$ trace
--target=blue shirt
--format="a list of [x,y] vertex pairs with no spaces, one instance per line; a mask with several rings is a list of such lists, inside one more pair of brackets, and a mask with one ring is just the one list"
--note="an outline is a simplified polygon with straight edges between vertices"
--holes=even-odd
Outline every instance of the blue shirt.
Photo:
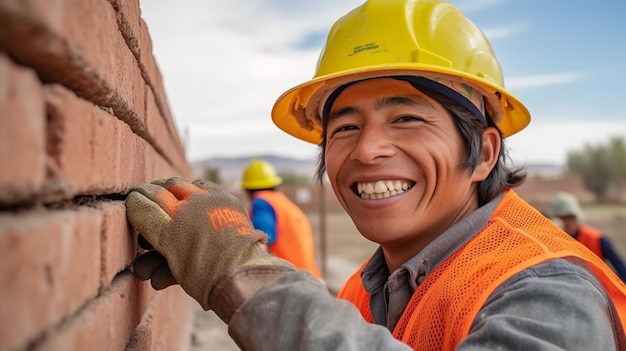
[[626,282],[626,266],[621,258],[613,248],[609,240],[603,237],[600,240],[601,249],[604,256],[606,260],[614,269],[618,275],[622,280]]
[[262,231],[267,234],[268,238],[267,244],[270,245],[274,244],[276,240],[277,228],[276,214],[274,209],[268,202],[261,198],[256,197],[251,200],[251,214],[252,212],[251,220],[255,228]]

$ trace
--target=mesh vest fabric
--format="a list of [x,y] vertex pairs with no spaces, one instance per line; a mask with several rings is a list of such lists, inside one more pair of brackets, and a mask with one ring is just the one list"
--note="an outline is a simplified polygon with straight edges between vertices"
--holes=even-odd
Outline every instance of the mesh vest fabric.
[[[578,257],[585,261],[613,299],[619,315],[615,322],[626,321],[626,287],[612,270],[595,254],[561,230],[517,195],[513,190],[508,190],[486,226],[463,246],[442,262],[423,282],[414,293],[393,332],[393,336],[417,350],[453,350],[467,335],[478,311],[494,290],[506,280],[524,269],[551,259],[567,257]],[[338,296],[354,303],[368,322],[373,320],[369,307],[369,296],[363,287],[360,278],[360,270],[348,280]],[[623,326],[617,323],[616,328],[620,349],[625,349],[624,342]]]

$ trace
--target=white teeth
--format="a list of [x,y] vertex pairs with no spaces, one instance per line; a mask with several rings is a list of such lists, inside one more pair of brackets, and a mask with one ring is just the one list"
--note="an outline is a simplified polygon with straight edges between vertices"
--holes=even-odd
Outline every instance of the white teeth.
[[366,199],[381,199],[396,195],[402,193],[407,190],[411,188],[411,183],[405,181],[397,180],[380,180],[382,181],[370,182],[357,182],[357,190],[361,198]]
[[388,189],[386,184],[382,181],[377,181],[374,186],[374,191],[377,193],[382,193],[387,191]]

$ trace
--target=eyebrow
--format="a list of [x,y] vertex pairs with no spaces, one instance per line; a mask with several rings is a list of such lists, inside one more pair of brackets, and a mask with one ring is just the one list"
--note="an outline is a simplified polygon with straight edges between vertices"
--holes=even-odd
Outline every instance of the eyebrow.
[[375,104],[375,109],[379,110],[386,107],[397,106],[414,106],[421,107],[433,110],[436,108],[426,100],[420,97],[416,96],[392,96],[383,99]]
[[[416,96],[390,96],[382,99],[376,102],[374,108],[378,110],[388,107],[397,106],[413,106],[425,108],[431,110],[435,110],[435,107],[431,103],[424,99],[420,97]],[[331,113],[327,117],[329,121],[351,114],[360,112],[360,109],[352,106],[348,106],[338,110]]]

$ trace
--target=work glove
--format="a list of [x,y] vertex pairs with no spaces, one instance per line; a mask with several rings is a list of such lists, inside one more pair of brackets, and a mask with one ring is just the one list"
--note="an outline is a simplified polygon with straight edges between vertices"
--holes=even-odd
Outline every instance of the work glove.
[[266,241],[266,236],[262,231],[255,230],[241,202],[234,196],[215,184],[207,181],[198,180],[191,183],[179,178],[159,179],[133,188],[126,199],[127,219],[140,235],[140,245],[151,250],[137,257],[133,265],[133,271],[138,278],[146,280],[150,279],[155,289],[161,289],[177,283],[206,310],[213,308],[209,296],[216,285],[223,279],[246,267],[253,266],[282,266],[292,270],[292,265],[265,252],[259,245]]
[[163,289],[172,285],[179,284],[173,276],[164,256],[154,249],[146,239],[140,234],[138,236],[138,243],[141,248],[149,251],[142,253],[136,257],[131,267],[135,276],[142,280],[150,280],[152,287],[157,290]]

